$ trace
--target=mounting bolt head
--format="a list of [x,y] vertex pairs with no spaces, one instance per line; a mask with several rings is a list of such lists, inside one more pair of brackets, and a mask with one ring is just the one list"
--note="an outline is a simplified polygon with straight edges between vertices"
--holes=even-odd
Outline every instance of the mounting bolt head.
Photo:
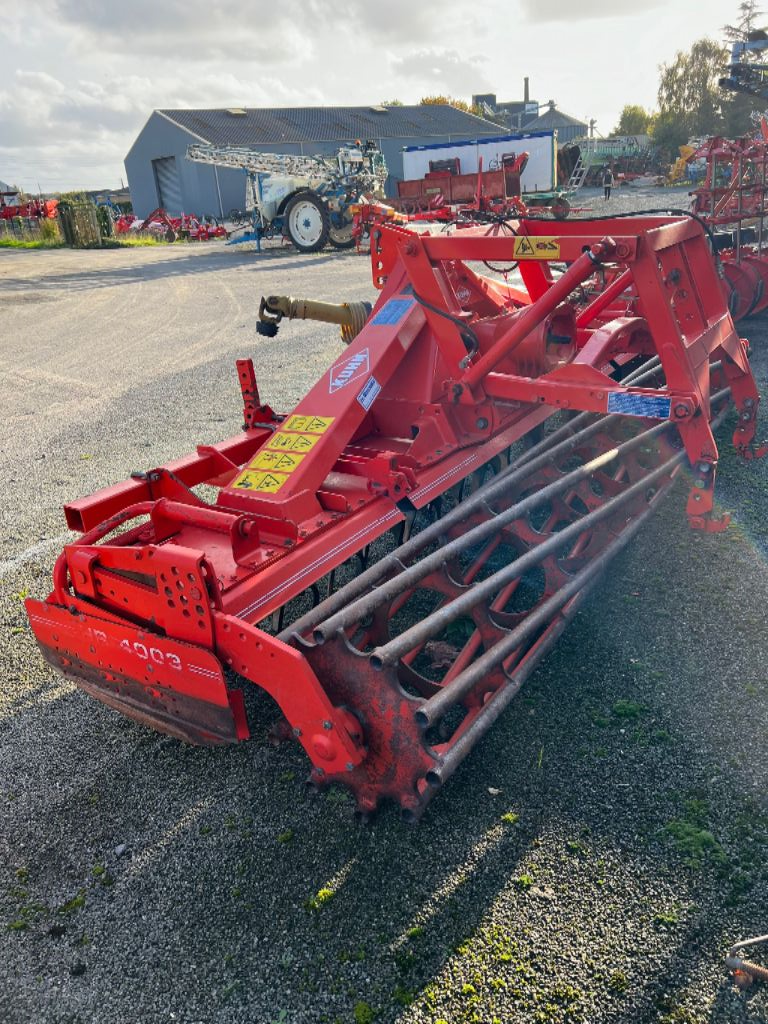
[[687,405],[683,403],[678,403],[674,408],[674,413],[677,418],[686,418],[689,414],[689,409]]
[[479,430],[484,430],[488,428],[489,424],[489,420],[484,417],[479,417],[476,422],[476,428]]
[[294,727],[292,730],[294,736],[298,738],[302,735],[302,730],[298,727]]
[[697,466],[697,470],[701,473],[705,474],[711,472],[712,468],[711,464],[706,462],[700,462]]
[[354,766],[351,762],[347,762],[345,766],[345,768],[347,772],[351,772],[354,770]]
[[326,720],[322,723],[324,731],[325,730],[330,731],[333,727],[331,722],[327,720]]

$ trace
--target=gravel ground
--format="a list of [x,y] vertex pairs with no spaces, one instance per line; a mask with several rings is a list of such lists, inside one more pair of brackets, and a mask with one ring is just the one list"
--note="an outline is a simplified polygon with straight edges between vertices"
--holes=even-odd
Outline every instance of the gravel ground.
[[[301,785],[308,766],[299,748],[266,744],[269,707],[252,743],[219,751],[186,747],[118,717],[52,673],[39,655],[27,627],[21,597],[47,593],[52,562],[63,539],[62,502],[233,432],[241,421],[234,358],[255,355],[266,401],[288,409],[341,349],[332,328],[294,324],[274,340],[256,339],[253,321],[261,292],[287,291],[334,299],[371,298],[367,261],[352,254],[301,257],[275,248],[258,257],[213,243],[206,246],[95,252],[0,252],[1,369],[5,407],[0,458],[6,498],[2,505],[0,742],[0,1020],[9,1024],[219,1024],[539,1022],[755,1022],[768,1020],[766,989],[738,992],[727,979],[722,956],[732,940],[768,930],[768,766],[766,505],[768,462],[745,465],[732,456],[724,430],[719,495],[735,521],[725,536],[700,536],[687,530],[681,485],[609,575],[519,698],[413,830],[387,810],[370,829],[353,825],[349,800],[338,792],[311,798]],[[622,189],[608,204],[585,197],[597,212],[682,203],[685,193]],[[762,388],[768,377],[768,322],[745,322]]]

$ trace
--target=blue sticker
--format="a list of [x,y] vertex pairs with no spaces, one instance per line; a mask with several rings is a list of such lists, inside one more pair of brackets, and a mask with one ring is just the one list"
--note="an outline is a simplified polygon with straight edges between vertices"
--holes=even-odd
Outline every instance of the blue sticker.
[[372,325],[391,325],[395,324],[411,309],[416,300],[408,299],[390,299],[382,308],[372,320]]
[[381,386],[374,377],[370,377],[362,390],[357,397],[358,402],[362,405],[365,410],[368,411],[381,390]]
[[659,397],[617,392],[611,392],[608,397],[607,412],[612,413],[617,413],[630,416],[658,419],[669,419],[671,408],[671,399]]

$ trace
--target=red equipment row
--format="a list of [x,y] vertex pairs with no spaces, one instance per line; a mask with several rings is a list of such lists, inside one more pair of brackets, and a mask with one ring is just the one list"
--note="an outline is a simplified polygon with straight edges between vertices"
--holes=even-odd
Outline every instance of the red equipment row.
[[228,238],[228,232],[223,226],[204,218],[200,219],[195,215],[183,214],[179,217],[170,217],[163,208],[157,208],[141,222],[134,215],[124,214],[115,221],[115,233],[119,235],[139,230],[162,235],[169,241],[183,238],[199,241],[204,241],[214,238]]
[[765,245],[764,220],[768,207],[768,126],[763,118],[759,133],[734,140],[718,137],[709,138],[688,159],[689,163],[703,158],[707,162],[703,184],[693,191],[692,211],[714,231],[713,237],[719,253],[729,307],[735,320],[763,311],[768,305],[768,250]]
[[16,191],[0,193],[0,219],[12,219],[17,217],[29,219],[33,218],[40,219],[52,219],[56,218],[59,200],[55,199],[50,200],[32,199],[23,204],[9,205],[4,201],[4,197],[17,195]]

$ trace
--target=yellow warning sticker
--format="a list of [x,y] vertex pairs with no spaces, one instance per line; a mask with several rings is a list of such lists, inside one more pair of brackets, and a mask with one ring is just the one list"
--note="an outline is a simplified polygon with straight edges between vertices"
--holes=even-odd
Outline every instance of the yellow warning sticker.
[[296,452],[264,450],[249,464],[249,469],[274,470],[289,474],[300,465],[305,456]]
[[560,259],[560,242],[557,237],[545,236],[516,236],[514,241],[513,254],[515,259]]
[[267,448],[304,453],[309,452],[321,438],[319,435],[313,435],[298,433],[290,433],[276,432],[266,443]]
[[262,472],[249,469],[242,473],[233,483],[233,487],[254,492],[269,493],[276,493],[286,481],[288,477],[268,472]]
[[292,415],[283,425],[284,429],[289,431],[308,432],[314,434],[322,434],[326,432],[334,420],[334,417],[328,417],[304,415]]

